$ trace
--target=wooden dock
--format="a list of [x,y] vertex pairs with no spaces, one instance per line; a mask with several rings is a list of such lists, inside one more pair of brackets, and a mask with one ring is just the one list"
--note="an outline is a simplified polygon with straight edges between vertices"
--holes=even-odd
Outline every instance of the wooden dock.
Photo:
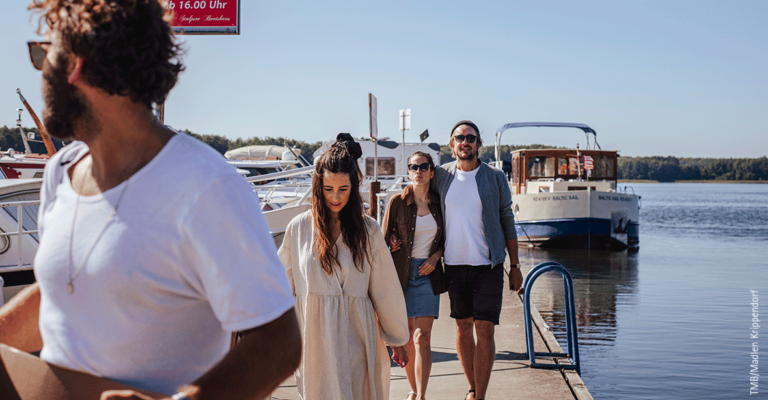
[[[497,353],[486,399],[573,399],[584,400],[593,398],[576,371],[564,371],[560,369],[532,369],[526,356],[523,305],[520,297],[509,291],[505,291],[500,324],[496,329],[496,343]],[[468,384],[460,366],[455,346],[456,330],[454,320],[450,318],[448,293],[441,295],[440,316],[435,322],[432,334],[433,365],[427,392],[427,399],[449,399],[461,400],[467,391]],[[536,327],[534,338],[536,352],[563,352],[552,334],[535,309],[533,317]],[[390,400],[403,400],[410,390],[404,371],[392,363],[391,375]],[[299,399],[294,379],[290,378],[277,390],[272,394],[272,399]],[[566,359],[559,359],[558,363],[568,363]]]

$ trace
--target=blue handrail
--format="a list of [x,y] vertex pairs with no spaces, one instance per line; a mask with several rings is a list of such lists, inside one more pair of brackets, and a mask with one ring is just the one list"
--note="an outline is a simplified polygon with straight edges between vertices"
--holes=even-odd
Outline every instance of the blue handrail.
[[[550,261],[538,264],[528,272],[524,282],[524,317],[526,337],[526,348],[531,367],[535,368],[564,369],[575,369],[580,376],[580,361],[578,348],[577,331],[575,312],[575,304],[572,278],[566,268],[559,263]],[[554,353],[534,352],[533,329],[530,300],[533,284],[538,277],[544,273],[554,271],[561,273],[563,280],[563,288],[565,297],[566,319],[566,332],[568,353]],[[552,357],[568,357],[572,364],[542,364],[535,361],[537,356]]]

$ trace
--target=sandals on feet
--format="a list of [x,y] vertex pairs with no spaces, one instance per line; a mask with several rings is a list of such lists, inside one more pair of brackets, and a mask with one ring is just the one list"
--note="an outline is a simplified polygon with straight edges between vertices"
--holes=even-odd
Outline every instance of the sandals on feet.
[[477,392],[474,390],[468,390],[468,393],[465,395],[464,400],[468,400],[466,399],[470,398],[470,395],[473,395]]
[[417,393],[410,391],[407,395],[405,399],[406,400],[415,400],[417,395]]

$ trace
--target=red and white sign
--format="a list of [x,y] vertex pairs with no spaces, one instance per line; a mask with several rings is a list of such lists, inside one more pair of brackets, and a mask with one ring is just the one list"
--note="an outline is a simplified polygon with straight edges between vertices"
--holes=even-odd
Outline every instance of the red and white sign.
[[168,0],[168,7],[173,13],[172,28],[176,34],[240,34],[240,0]]

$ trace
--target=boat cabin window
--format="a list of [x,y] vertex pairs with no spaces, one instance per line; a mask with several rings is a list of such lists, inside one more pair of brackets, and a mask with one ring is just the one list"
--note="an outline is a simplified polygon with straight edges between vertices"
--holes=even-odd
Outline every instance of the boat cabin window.
[[512,182],[518,183],[518,166],[519,158],[517,157],[513,157],[512,160]]
[[592,179],[614,179],[614,160],[612,157],[596,156],[592,158],[594,158],[594,169],[592,172]]
[[[558,157],[558,175],[571,175],[575,176],[579,175],[579,162],[575,156],[569,156],[565,157]],[[581,166],[583,170],[583,165],[581,165]]]
[[555,162],[554,158],[550,157],[542,156],[533,156],[528,159],[528,176],[532,178],[547,177],[554,177],[555,173],[554,166]]
[[[378,157],[378,176],[387,175],[395,175],[395,168],[396,162],[394,157]],[[373,168],[374,164],[374,157],[367,157],[365,160],[365,176],[374,176],[374,172]]]

